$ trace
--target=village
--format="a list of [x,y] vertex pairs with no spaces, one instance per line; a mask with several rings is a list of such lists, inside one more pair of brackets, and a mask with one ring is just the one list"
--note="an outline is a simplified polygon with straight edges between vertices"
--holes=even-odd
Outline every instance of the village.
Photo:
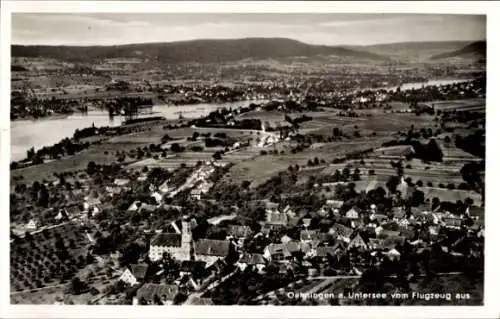
[[[28,300],[58,304],[216,305],[225,304],[308,304],[313,301],[306,298],[287,298],[287,293],[328,293],[339,290],[372,292],[390,282],[389,291],[407,291],[429,278],[446,278],[455,276],[476,277],[481,274],[484,257],[484,198],[478,194],[482,177],[472,168],[458,189],[444,186],[430,187],[441,182],[439,178],[425,183],[411,179],[420,173],[418,165],[431,165],[438,170],[441,165],[410,157],[419,155],[416,146],[391,146],[368,150],[360,149],[340,160],[335,158],[329,163],[308,156],[264,178],[264,182],[256,185],[248,180],[238,181],[238,167],[259,159],[295,156],[315,150],[314,144],[338,143],[339,139],[360,139],[334,130],[328,141],[303,143],[304,137],[318,139],[316,135],[308,135],[308,123],[293,120],[285,126],[278,124],[230,128],[237,123],[244,123],[247,112],[226,111],[213,113],[186,126],[190,130],[187,139],[163,138],[163,147],[149,146],[140,157],[136,150],[130,151],[121,163],[104,164],[89,162],[85,169],[55,173],[51,179],[26,185],[18,174],[11,195],[11,262],[18,269],[11,274],[12,288],[11,300],[15,303]],[[197,156],[195,161],[183,159],[187,151],[176,151],[204,139],[206,148],[215,136],[223,142],[204,158]],[[257,117],[272,107],[286,114],[294,104],[290,102],[272,102],[246,110]],[[209,123],[209,119],[222,120],[224,135]],[[450,166],[458,154],[440,154]],[[123,137],[152,133],[139,131],[125,132]],[[328,304],[356,302],[343,300],[323,300]],[[391,162],[392,168],[377,167],[381,161]],[[172,133],[186,128],[162,129],[158,131]],[[419,117],[413,108],[411,113],[397,116]],[[477,159],[471,157],[469,166],[478,165]],[[411,138],[414,126],[404,138]],[[173,161],[174,167],[161,164]],[[449,123],[453,118],[442,118]]]

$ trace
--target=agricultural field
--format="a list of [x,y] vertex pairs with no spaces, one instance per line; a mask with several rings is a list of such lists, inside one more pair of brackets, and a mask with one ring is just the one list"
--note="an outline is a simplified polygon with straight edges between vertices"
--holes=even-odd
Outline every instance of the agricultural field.
[[11,255],[11,289],[14,291],[21,291],[58,285],[66,282],[72,278],[75,273],[82,267],[86,265],[86,257],[89,241],[81,227],[73,222],[63,224],[32,233],[30,238],[24,238],[21,242],[12,244]]

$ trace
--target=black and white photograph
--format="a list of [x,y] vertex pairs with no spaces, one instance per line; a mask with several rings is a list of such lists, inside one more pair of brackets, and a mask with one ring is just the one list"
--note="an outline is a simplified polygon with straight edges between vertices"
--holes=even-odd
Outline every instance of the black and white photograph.
[[94,12],[79,12],[68,4],[62,12],[11,12],[9,51],[9,105],[2,106],[11,144],[1,156],[9,186],[3,213],[9,215],[9,284],[9,305],[94,306],[113,305],[148,306],[298,306],[403,306],[473,306],[485,306],[485,230],[486,201],[486,145],[487,15],[471,13],[345,12],[146,12],[99,12],[98,0]]

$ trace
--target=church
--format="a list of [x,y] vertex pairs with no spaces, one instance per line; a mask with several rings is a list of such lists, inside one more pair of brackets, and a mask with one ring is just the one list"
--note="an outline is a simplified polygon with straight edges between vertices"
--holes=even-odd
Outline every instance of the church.
[[174,228],[177,232],[173,233],[160,233],[151,240],[149,252],[149,259],[152,261],[157,261],[162,259],[164,253],[167,252],[175,259],[183,261],[187,260],[191,260],[192,244],[192,239],[191,224],[185,215],[182,220],[182,230],[179,230],[177,226],[173,223]]

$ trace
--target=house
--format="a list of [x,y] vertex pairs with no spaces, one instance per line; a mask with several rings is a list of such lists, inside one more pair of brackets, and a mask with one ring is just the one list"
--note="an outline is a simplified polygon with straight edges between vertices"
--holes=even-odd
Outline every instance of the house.
[[329,256],[335,256],[340,245],[338,244],[334,246],[324,246],[316,247],[315,254],[316,257],[320,258],[325,259]]
[[179,287],[176,285],[171,285],[159,284],[147,283],[140,287],[137,291],[136,295],[133,299],[133,305],[145,304],[150,305],[172,305],[175,297],[179,291]]
[[168,193],[173,189],[168,186],[169,182],[168,180],[166,181],[160,185],[158,189],[159,189],[160,192],[164,194]]
[[248,266],[252,266],[256,268],[260,273],[264,269],[266,265],[266,261],[263,255],[261,254],[254,253],[250,254],[248,253],[244,253],[236,264],[242,271],[246,269]]
[[336,224],[334,225],[333,225],[329,232],[331,234],[335,236],[337,237],[335,238],[346,242],[350,242],[350,238],[353,232],[353,229],[341,224]]
[[369,216],[370,221],[376,221],[380,223],[382,223],[388,220],[388,217],[386,215],[373,213]]
[[280,243],[286,244],[291,241],[292,241],[292,238],[287,235],[283,235],[280,240],[282,242]]
[[27,223],[27,225],[25,226],[28,231],[33,231],[37,229],[38,227],[38,222],[36,220],[32,219]]
[[180,276],[182,277],[186,275],[193,275],[196,277],[205,270],[206,266],[206,263],[202,261],[186,260],[185,260],[181,262],[181,263],[179,271],[180,271]]
[[287,226],[289,218],[289,216],[285,213],[280,212],[276,210],[277,211],[267,211],[266,220],[266,225],[270,227],[271,228],[282,228]]
[[398,237],[400,235],[400,231],[398,229],[398,231],[383,229],[377,234],[377,238],[382,238],[382,239],[394,237]]
[[123,186],[127,185],[130,181],[129,179],[124,179],[116,178],[113,183],[118,186]]
[[397,207],[393,207],[392,211],[394,220],[398,221],[399,220],[403,218],[406,214],[406,213],[403,207],[399,206]]
[[195,260],[199,261],[203,261],[210,265],[217,261],[218,259],[225,258],[229,255],[230,251],[230,242],[226,240],[201,239],[195,242],[194,249],[194,254]]
[[393,248],[387,252],[383,253],[391,260],[399,260],[399,259],[401,255],[395,248]]
[[231,237],[232,236],[237,239],[239,243],[243,244],[243,241],[251,236],[252,236],[253,232],[250,226],[238,225],[231,225],[229,228],[228,233]]
[[120,277],[119,280],[129,284],[129,285],[133,286],[144,280],[146,276],[148,268],[148,264],[133,264],[129,266],[131,267],[127,267]]
[[349,244],[348,249],[359,248],[357,249],[363,250],[367,250],[368,248],[367,244],[365,242],[360,235],[361,234],[357,234],[351,241]]
[[286,244],[269,244],[264,250],[263,256],[268,260],[279,261],[283,261],[292,258],[292,254],[300,251],[300,245],[295,241],[291,241]]
[[66,209],[60,209],[58,213],[55,217],[56,220],[68,220],[69,218],[68,213]]
[[141,202],[139,201],[134,201],[129,207],[127,210],[128,211],[137,211],[141,205]]
[[397,222],[400,227],[406,229],[409,227],[410,223],[410,222],[407,218],[403,218],[397,221]]
[[317,230],[302,230],[300,233],[300,240],[301,242],[305,242],[318,241],[319,239],[319,234]]
[[453,228],[460,228],[460,227],[462,224],[462,218],[450,215],[450,216],[443,217],[442,220],[446,226],[446,227]]
[[368,244],[368,248],[371,250],[377,250],[382,248],[382,242],[384,242],[380,239],[372,238],[370,238]]
[[197,200],[201,200],[202,191],[199,189],[195,189],[191,191],[191,198]]
[[313,241],[302,242],[304,241],[299,242],[299,249],[304,255],[304,257],[312,257],[315,255],[316,251],[316,249],[320,243],[320,241],[316,240],[311,240]]
[[157,204],[160,204],[162,201],[163,196],[159,193],[157,192],[153,192],[151,195],[151,197],[155,200]]
[[151,240],[149,252],[149,258],[153,261],[160,260],[165,252],[169,253],[174,259],[183,260],[191,260],[191,254],[192,242],[191,223],[185,215],[182,221],[182,230],[181,234],[177,233],[161,233],[157,235]]
[[193,305],[210,306],[215,304],[211,298],[201,297],[193,297],[189,299],[188,305]]
[[352,208],[346,212],[346,217],[349,219],[355,220],[359,219],[359,213],[357,209],[353,207],[354,208]]
[[122,188],[118,187],[116,187],[106,186],[105,188],[109,195],[112,196],[119,194],[122,192]]
[[328,208],[335,209],[339,209],[343,207],[344,201],[338,200],[326,200],[325,206]]

